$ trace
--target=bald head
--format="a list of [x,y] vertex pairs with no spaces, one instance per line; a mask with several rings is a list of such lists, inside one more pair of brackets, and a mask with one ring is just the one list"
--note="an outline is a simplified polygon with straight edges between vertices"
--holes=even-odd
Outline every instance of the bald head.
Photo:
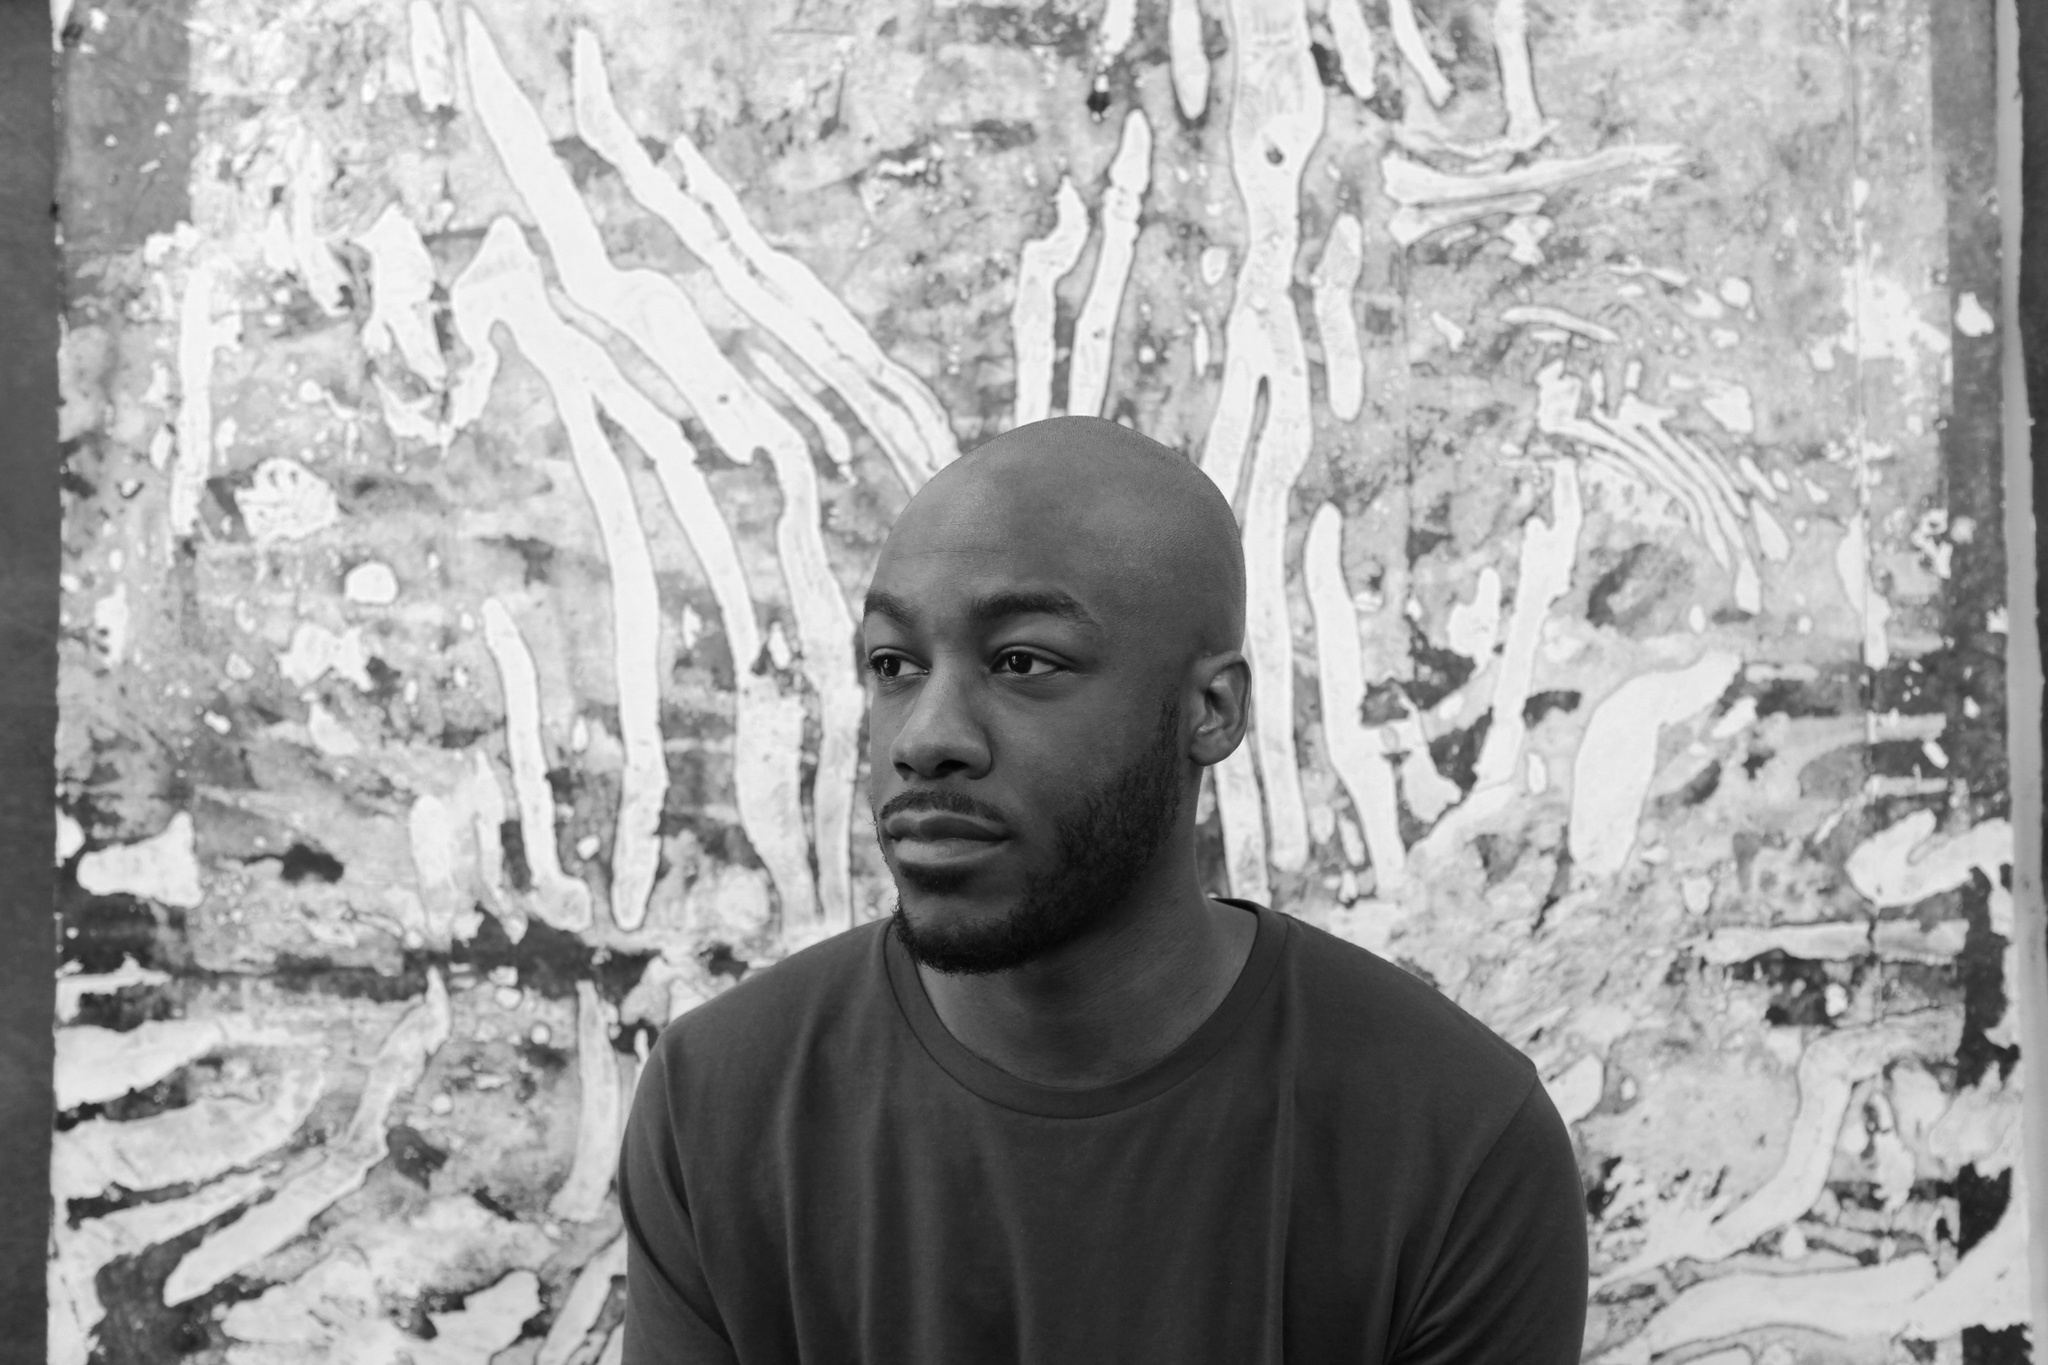
[[933,477],[898,518],[878,560],[865,605],[861,646],[870,676],[869,793],[881,844],[900,893],[897,934],[921,964],[939,971],[998,972],[1058,949],[1132,904],[1203,904],[1193,857],[1199,775],[1237,749],[1249,718],[1249,669],[1241,651],[1245,584],[1238,529],[1225,497],[1180,455],[1109,421],[1074,417],[1029,424],[988,442]]
[[882,552],[885,565],[894,553],[928,553],[971,540],[1013,556],[1018,570],[1026,577],[1056,577],[1070,584],[1118,632],[1135,631],[1177,662],[1242,646],[1245,581],[1238,526],[1228,502],[1211,480],[1184,456],[1129,428],[1100,418],[1072,416],[1034,422],[997,436],[939,472],[906,507]]

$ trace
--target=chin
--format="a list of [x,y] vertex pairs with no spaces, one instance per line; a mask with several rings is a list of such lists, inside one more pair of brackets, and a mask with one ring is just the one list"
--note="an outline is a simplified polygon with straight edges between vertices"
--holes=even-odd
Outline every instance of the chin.
[[946,886],[921,885],[907,878],[899,877],[897,911],[900,918],[908,920],[911,929],[916,932],[946,934],[972,930],[975,926],[1001,924],[1014,897],[998,895],[964,885]]

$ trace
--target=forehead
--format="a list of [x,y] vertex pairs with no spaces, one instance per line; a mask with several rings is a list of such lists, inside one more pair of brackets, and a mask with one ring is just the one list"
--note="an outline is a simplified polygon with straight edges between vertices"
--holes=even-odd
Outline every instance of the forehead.
[[1077,499],[1029,486],[1020,487],[979,480],[952,488],[930,488],[907,508],[885,542],[872,583],[876,590],[936,610],[1006,593],[1067,594],[1100,618],[1118,611],[1130,580],[1131,529],[1104,500]]

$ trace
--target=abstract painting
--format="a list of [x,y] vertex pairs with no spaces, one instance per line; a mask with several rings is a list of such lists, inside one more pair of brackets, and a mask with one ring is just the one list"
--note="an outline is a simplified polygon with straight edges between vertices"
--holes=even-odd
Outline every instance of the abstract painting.
[[1924,0],[572,0],[59,0],[65,499],[51,1360],[564,1364],[618,1359],[623,1257],[611,1162],[640,1061],[659,1028],[752,971],[894,905],[867,807],[857,604],[891,519],[934,471],[1010,425],[1065,411],[1120,420],[1182,451],[1234,499],[1248,565],[1254,733],[1203,787],[1200,857],[1213,890],[1268,902],[1399,962],[1526,1051],[1574,1131],[1593,1247],[1587,1358],[1752,1363],[2024,1360],[2025,1259],[2008,823],[1989,34]]

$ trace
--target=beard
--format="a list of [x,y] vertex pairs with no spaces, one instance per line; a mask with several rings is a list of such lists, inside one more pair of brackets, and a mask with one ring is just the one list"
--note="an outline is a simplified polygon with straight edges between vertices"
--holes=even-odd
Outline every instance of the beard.
[[[905,912],[900,895],[893,916],[893,931],[916,963],[944,974],[983,975],[1017,968],[1083,936],[1123,905],[1172,832],[1183,797],[1178,745],[1180,709],[1177,697],[1167,697],[1153,743],[1119,771],[1071,803],[1054,821],[1055,859],[1051,867],[1029,873],[1015,902],[993,922],[982,925],[916,925]],[[922,891],[941,893],[956,889],[965,878],[927,872],[898,876]],[[919,802],[943,810],[943,803]]]

